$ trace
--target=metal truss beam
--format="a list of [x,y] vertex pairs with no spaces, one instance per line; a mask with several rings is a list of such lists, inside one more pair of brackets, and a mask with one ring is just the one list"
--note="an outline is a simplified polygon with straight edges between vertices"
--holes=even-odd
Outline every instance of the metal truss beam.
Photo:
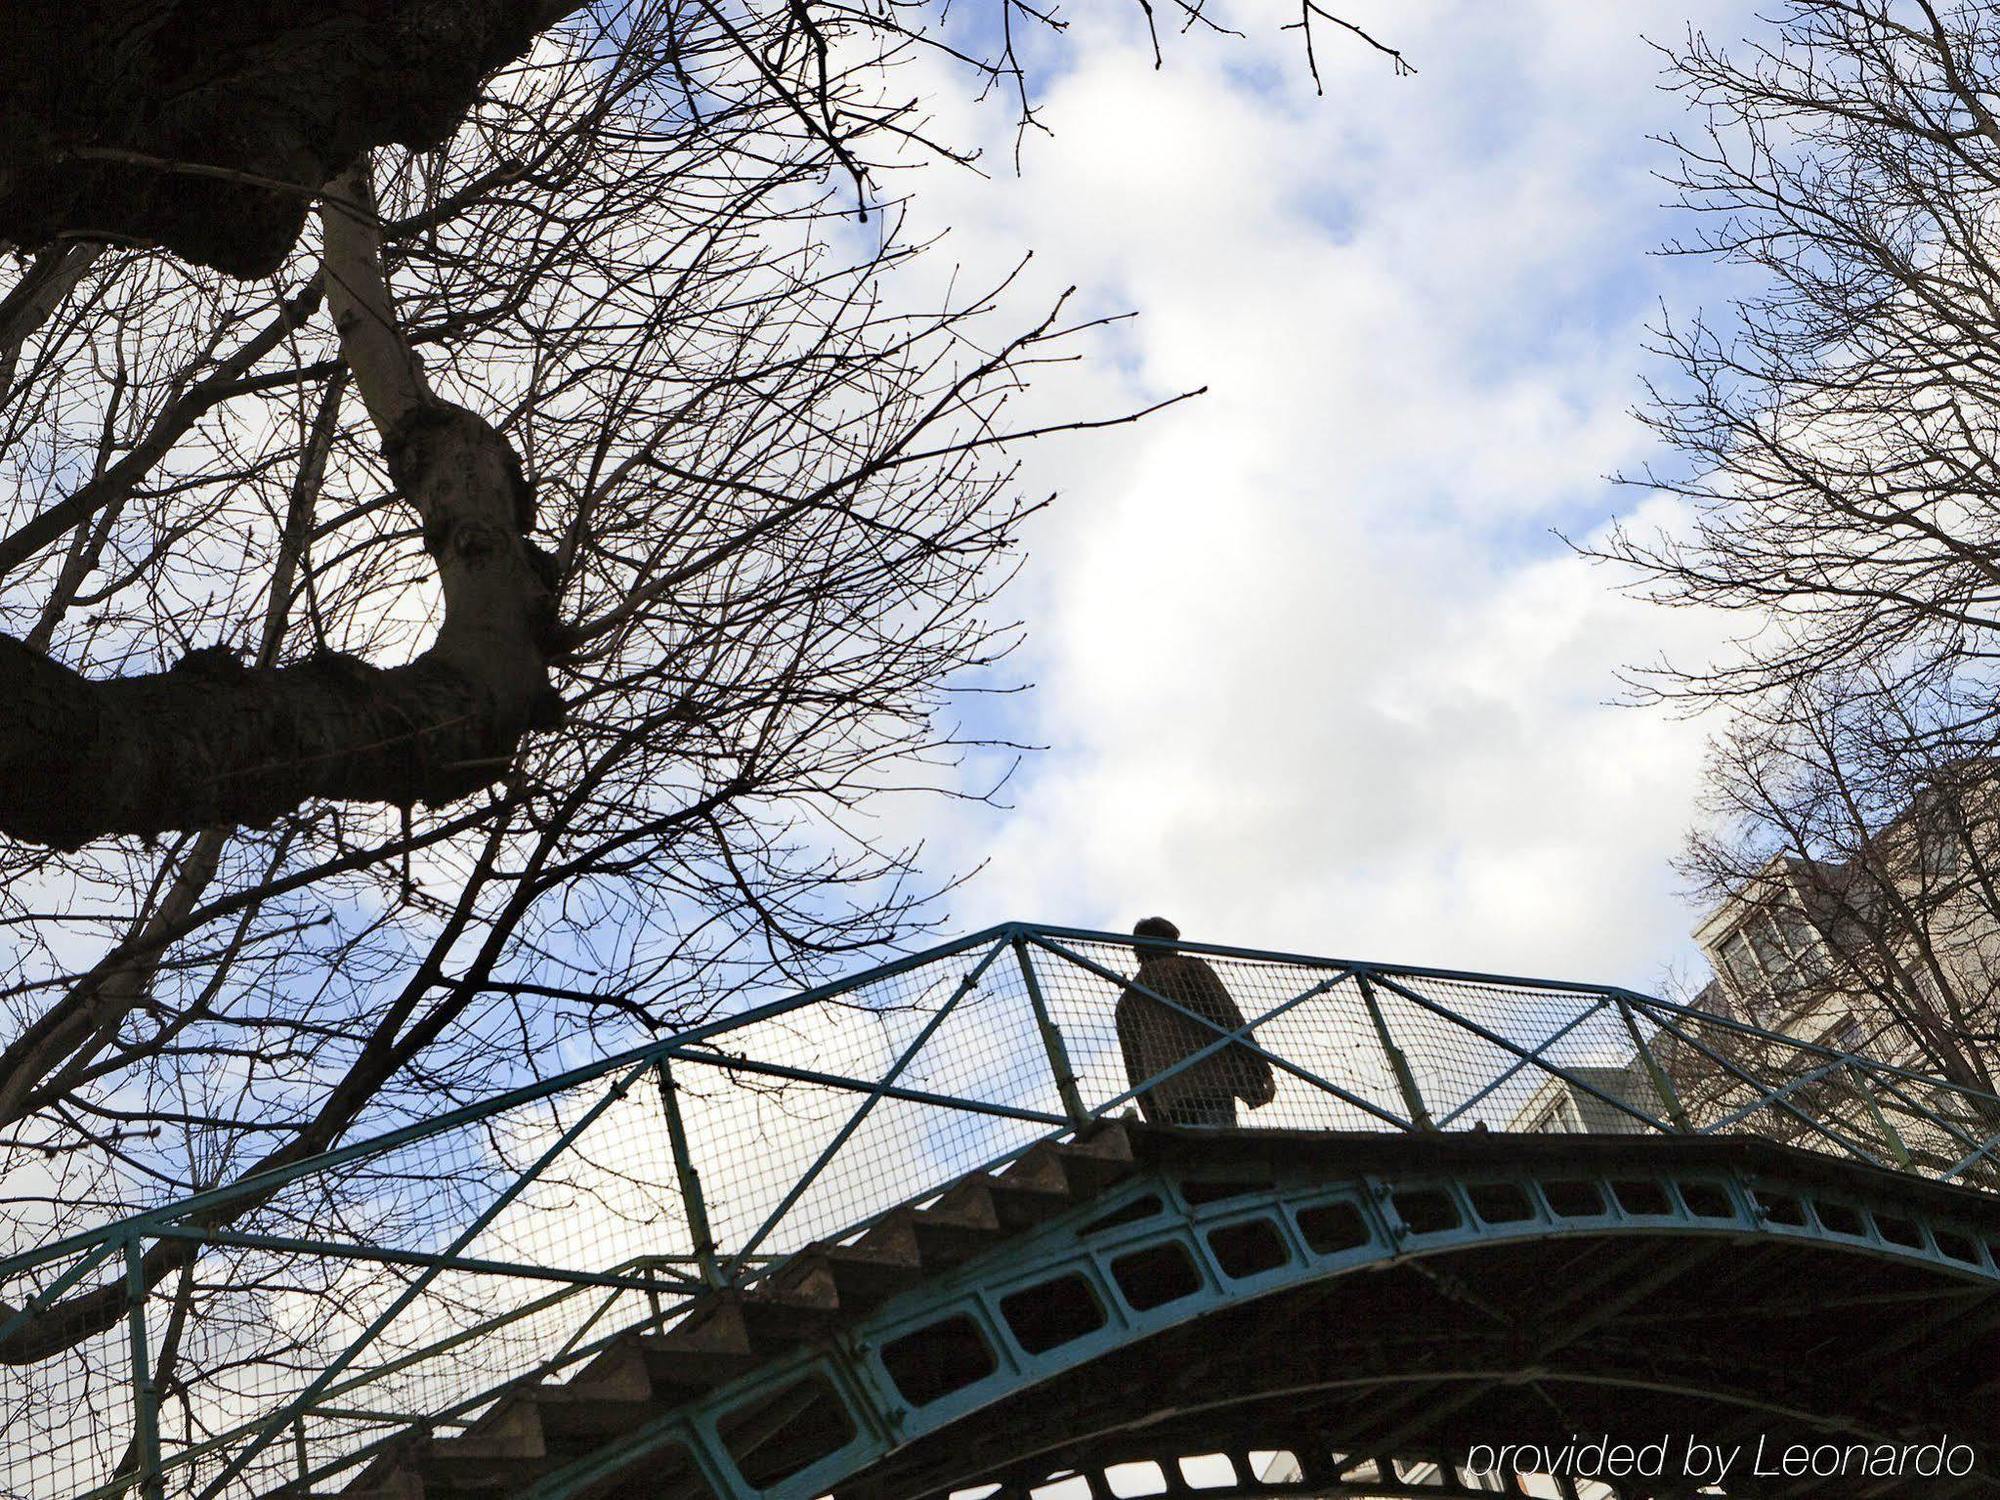
[[[669,1451],[720,1500],[809,1500],[822,1495],[910,1493],[869,1473],[926,1440],[981,1453],[1010,1439],[987,1430],[987,1444],[960,1444],[1000,1402],[1165,1335],[1261,1302],[1324,1286],[1362,1286],[1379,1270],[1507,1247],[1624,1244],[1617,1270],[1648,1260],[1656,1269],[1576,1291],[1585,1315],[1564,1314],[1522,1347],[1516,1364],[1463,1366],[1422,1352],[1429,1330],[1398,1325],[1392,1304],[1369,1335],[1392,1352],[1384,1388],[1437,1380],[1471,1389],[1540,1376],[1559,1347],[1590,1344],[1594,1329],[1701,1254],[1725,1244],[1769,1258],[1808,1246],[1939,1288],[2000,1304],[2000,1218],[1987,1195],[1935,1187],[1914,1196],[1898,1177],[1750,1142],[1615,1138],[1568,1142],[1568,1157],[1551,1156],[1549,1138],[1458,1137],[1453,1164],[1424,1149],[1438,1138],[1373,1137],[1367,1170],[1343,1170],[1343,1152],[1323,1140],[1273,1155],[1269,1138],[1182,1133],[1171,1154],[1095,1202],[1009,1241],[1004,1249],[903,1293],[824,1344],[781,1358],[518,1492],[526,1500],[564,1500],[594,1492],[639,1461]],[[1565,1378],[1685,1396],[1701,1389],[1697,1372],[1652,1370],[1624,1352]],[[1380,1478],[1268,1488],[1239,1468],[1237,1489],[1202,1494],[1393,1494]],[[1772,1411],[1840,1424],[1843,1414],[1788,1406],[1777,1367],[1756,1375]],[[1365,1453],[1421,1445],[1422,1422],[1362,1440]],[[1043,1475],[1062,1470],[1061,1435],[1040,1431],[1019,1438],[1039,1447]],[[1881,1413],[1854,1412],[1846,1431],[1885,1438]],[[756,1468],[773,1450],[790,1452],[792,1467],[778,1478]],[[1086,1479],[1075,1500],[1134,1500]],[[951,1491],[983,1482],[978,1474],[958,1474]],[[1124,1419],[1145,1420],[1143,1393]],[[818,1409],[804,1427],[784,1414]],[[1480,1493],[1427,1486],[1407,1493]]]

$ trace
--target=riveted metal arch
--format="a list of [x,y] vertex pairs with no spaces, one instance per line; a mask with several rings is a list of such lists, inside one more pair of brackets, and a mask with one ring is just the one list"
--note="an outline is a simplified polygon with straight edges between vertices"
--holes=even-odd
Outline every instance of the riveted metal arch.
[[[1202,1445],[1199,1453],[1187,1452],[1187,1443],[1118,1444],[1074,1468],[1066,1478],[1043,1473],[1045,1466],[1031,1463],[988,1481],[996,1487],[986,1500],[1028,1500],[1038,1489],[1071,1500],[1313,1500],[1493,1500],[1496,1480],[1465,1470],[1462,1455],[1441,1454],[1391,1458],[1352,1454],[1322,1458],[1308,1435],[1277,1429],[1262,1432],[1255,1440]],[[1565,1475],[1540,1475],[1541,1482],[1564,1500],[1581,1500],[1582,1489]],[[1625,1492],[1601,1479],[1591,1480],[1591,1500],[1621,1500]]]
[[[1330,1173],[1325,1158],[1273,1162],[1260,1174],[1224,1160],[1159,1161],[1090,1202],[1010,1239],[994,1251],[910,1289],[821,1344],[774,1360],[519,1492],[530,1500],[568,1500],[661,1449],[680,1448],[713,1493],[725,1500],[813,1500],[913,1441],[945,1432],[991,1404],[1154,1335],[1274,1293],[1426,1256],[1512,1242],[1603,1236],[1815,1242],[1849,1254],[1920,1267],[1971,1284],[2000,1285],[2000,1236],[1983,1204],[1955,1202],[1952,1188],[1914,1199],[1890,1175],[1805,1161],[1793,1172],[1777,1147],[1749,1164],[1699,1149],[1677,1153],[1655,1138],[1650,1150],[1564,1160],[1544,1152],[1526,1165],[1431,1159]],[[783,1408],[787,1394],[808,1391],[839,1403],[849,1439],[783,1476],[754,1485],[739,1466],[725,1433],[747,1411]],[[948,1389],[910,1393],[899,1386],[888,1351],[946,1325],[975,1332],[987,1355],[983,1372]],[[1059,1284],[1095,1305],[1058,1339],[1022,1337],[1017,1296],[1042,1299]]]

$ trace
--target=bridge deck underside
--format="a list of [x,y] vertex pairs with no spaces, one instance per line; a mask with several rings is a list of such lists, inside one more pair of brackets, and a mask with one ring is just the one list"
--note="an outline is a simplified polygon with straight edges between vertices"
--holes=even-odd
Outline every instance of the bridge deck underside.
[[[1668,1473],[1684,1469],[1688,1439],[1742,1452],[1730,1495],[1915,1493],[1909,1481],[1745,1475],[1761,1437],[1769,1467],[1787,1443],[1931,1443],[1943,1434],[1975,1445],[1979,1459],[1965,1480],[1923,1479],[1923,1494],[2000,1494],[2000,1285],[1818,1238],[1623,1231],[1488,1243],[1402,1258],[1214,1310],[1014,1395],[884,1460],[838,1487],[843,1500],[890,1500],[1000,1482],[1002,1499],[1074,1472],[1064,1495],[1108,1500],[1156,1485],[1128,1466],[1147,1460],[1178,1495],[1388,1493],[1398,1486],[1352,1477],[1369,1455],[1458,1455],[1477,1443],[1561,1446],[1580,1436],[1668,1446]],[[1168,1173],[1257,1182],[1266,1169],[1394,1181],[1400,1174],[1582,1172],[1641,1181],[1727,1167],[1743,1182],[1774,1182],[1809,1202],[1888,1202],[1904,1213],[1995,1218],[1987,1198],[1749,1142],[1504,1137],[1264,1139],[1242,1136],[1147,1135],[1140,1154]],[[1239,1458],[1234,1485],[1190,1490],[1174,1456],[1275,1451],[1296,1455],[1304,1483],[1260,1485]],[[1622,1494],[1691,1494],[1694,1484],[1645,1483]],[[1117,1491],[1103,1472],[1127,1465]]]
[[[1087,1181],[1053,1216],[972,1231],[962,1214],[1009,1179],[973,1176],[903,1223],[921,1252],[900,1264],[867,1255],[875,1230],[776,1279],[772,1296],[723,1294],[662,1345],[615,1346],[566,1386],[518,1388],[464,1435],[388,1454],[346,1493],[371,1500],[933,1500],[998,1486],[1001,1500],[1139,1500],[1133,1471],[1150,1467],[1161,1499],[1455,1492],[1390,1466],[1421,1457],[1463,1462],[1473,1445],[1560,1447],[1577,1439],[1664,1446],[1662,1481],[1620,1487],[1621,1496],[1686,1494],[1687,1443],[1742,1453],[1727,1482],[1730,1496],[2000,1493],[2000,1197],[1745,1138],[1467,1134],[1390,1136],[1163,1130],[1117,1125],[1042,1160]],[[1972,1447],[1972,1469],[1959,1477],[1750,1473],[1760,1439],[1768,1468],[1793,1443],[1906,1447],[1946,1439]],[[728,1378],[690,1399],[665,1400],[656,1381],[685,1382],[720,1357]],[[1181,1457],[1237,1454],[1220,1468],[1190,1475]],[[1288,1483],[1267,1456],[1291,1454]],[[711,1324],[741,1345],[704,1342]]]

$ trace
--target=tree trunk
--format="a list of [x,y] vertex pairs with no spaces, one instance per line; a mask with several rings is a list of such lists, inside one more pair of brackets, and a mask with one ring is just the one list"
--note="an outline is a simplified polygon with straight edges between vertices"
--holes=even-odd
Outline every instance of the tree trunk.
[[327,297],[348,365],[380,435],[391,477],[423,522],[424,546],[439,568],[445,615],[433,647],[409,664],[385,669],[333,652],[281,667],[245,667],[224,647],[195,651],[164,672],[94,682],[8,637],[0,636],[0,800],[0,834],[70,850],[98,837],[269,822],[313,797],[400,805],[448,803],[499,780],[525,732],[559,723],[562,707],[547,670],[558,639],[551,563],[524,535],[533,518],[533,496],[508,441],[482,417],[436,398],[398,327],[381,267],[373,191],[365,161],[336,180],[324,209]]

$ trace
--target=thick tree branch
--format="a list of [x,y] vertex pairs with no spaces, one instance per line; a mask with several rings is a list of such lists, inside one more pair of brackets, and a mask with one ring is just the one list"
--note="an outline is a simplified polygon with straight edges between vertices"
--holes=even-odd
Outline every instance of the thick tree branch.
[[92,1051],[113,1035],[127,1014],[144,999],[155,975],[165,934],[185,918],[212,878],[228,838],[224,832],[208,829],[196,837],[155,910],[128,935],[128,939],[0,1051],[0,1122],[14,1123],[23,1116],[37,1086],[58,1069],[79,1059],[87,1061]]
[[149,240],[238,276],[268,275],[293,246],[319,186],[357,152],[386,142],[433,145],[455,128],[483,77],[574,7],[522,0],[326,0],[308,8],[245,2],[179,5],[160,0],[69,0],[66,4],[0,6],[0,238],[33,246],[61,237]]
[[325,653],[285,667],[246,667],[226,648],[198,650],[162,673],[95,682],[9,638],[0,637],[0,698],[13,708],[0,730],[0,833],[61,848],[75,848],[95,838],[222,825],[266,824],[312,797],[379,803],[444,805],[496,781],[526,731],[558,722],[561,706],[548,678],[548,656],[556,635],[552,568],[524,535],[533,517],[532,496],[515,453],[489,422],[435,397],[397,323],[382,269],[373,195],[365,164],[338,178],[322,214],[327,245],[323,279],[346,363],[376,425],[392,478],[417,513],[443,588],[444,618],[434,645],[413,663],[384,670],[348,656]]
[[12,391],[21,348],[29,335],[42,324],[99,255],[104,247],[95,245],[72,245],[42,251],[0,303],[0,402],[4,402]]
[[[408,977],[395,1000],[386,1007],[341,1080],[329,1091],[313,1116],[289,1141],[265,1155],[237,1178],[247,1182],[329,1149],[377,1096],[384,1083],[432,1043],[485,985],[514,930],[542,887],[531,878],[517,881],[504,909],[492,919],[466,973],[453,982],[444,978],[445,959],[478,919],[478,897],[493,876],[510,827],[509,817],[501,816],[490,826],[479,861],[425,958]],[[0,1342],[0,1365],[31,1363],[113,1325],[129,1305],[128,1282],[118,1275],[43,1310]],[[192,1262],[200,1247],[189,1240],[165,1240],[155,1243],[142,1258],[141,1278],[148,1290]],[[222,1205],[190,1222],[209,1228],[226,1224],[257,1207],[267,1196],[258,1192]],[[539,864],[549,850],[545,838],[531,864]],[[427,999],[442,989],[420,1017]]]

